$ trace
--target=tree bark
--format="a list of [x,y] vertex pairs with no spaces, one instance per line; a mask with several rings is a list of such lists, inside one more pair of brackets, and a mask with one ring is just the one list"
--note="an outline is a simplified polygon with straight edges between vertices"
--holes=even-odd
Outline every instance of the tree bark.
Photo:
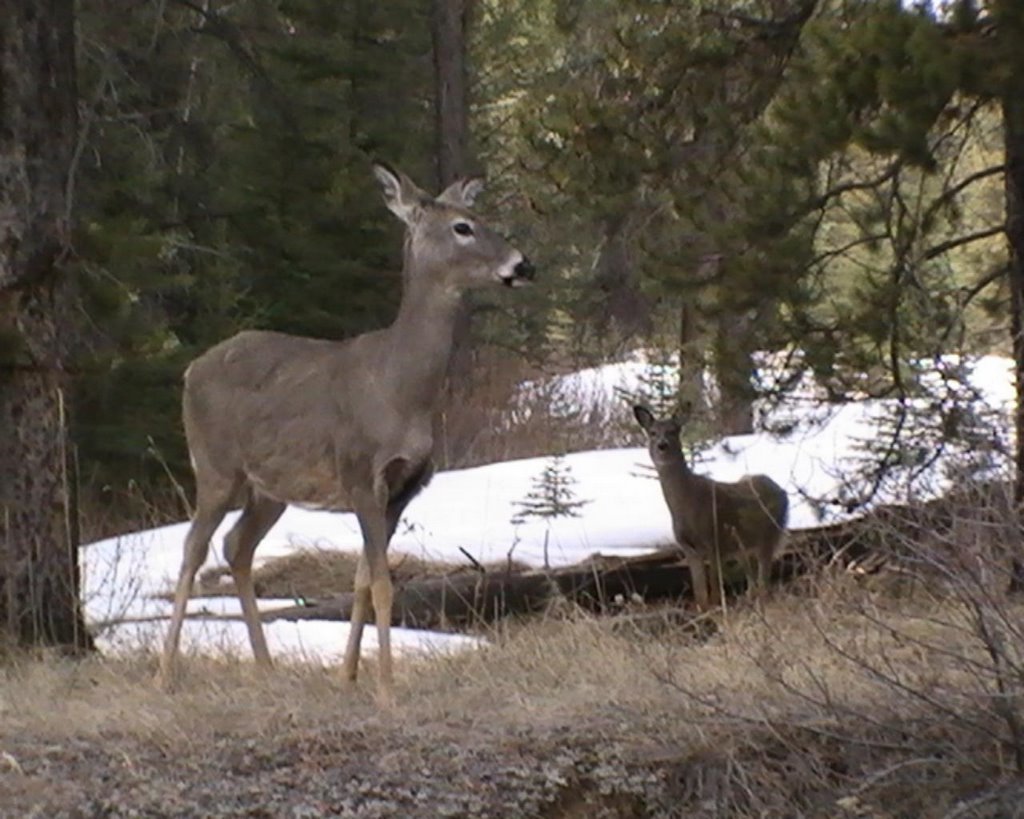
[[79,650],[92,645],[78,606],[77,526],[67,466],[69,448],[63,348],[67,318],[67,291],[61,267],[68,241],[69,179],[77,132],[73,0],[6,0],[0,7],[0,289],[0,627],[3,641],[15,646],[55,645]]
[[679,407],[689,407],[700,416],[706,411],[706,393],[704,385],[704,374],[705,364],[699,312],[693,296],[684,296],[680,306],[679,337]]
[[459,178],[469,173],[469,134],[466,48],[467,0],[433,0],[432,26],[433,53],[435,72],[436,152],[439,189],[443,189]]
[[651,306],[640,290],[629,234],[629,212],[624,205],[622,210],[613,214],[604,220],[603,230],[604,240],[595,265],[594,279],[595,293],[599,300],[593,305],[592,323],[602,335],[614,327],[617,343],[648,335],[651,330]]
[[[1024,57],[1019,48],[1020,38],[1024,36],[1024,14],[1017,4],[1004,2],[996,5],[999,24],[998,31],[1007,59],[1016,54],[1002,101],[1006,165],[1005,184],[1006,234],[1009,254],[1008,281],[1011,299],[1011,325],[1012,347],[1015,364],[1015,391],[1016,395],[1015,426],[1016,438],[1014,496],[1018,516],[1024,509],[1024,99],[1020,92],[1020,84],[1024,79]],[[1024,555],[1014,559],[1013,587],[1024,590]]]
[[[435,90],[435,150],[438,190],[442,190],[458,179],[470,175],[469,126],[469,101],[467,59],[468,0],[432,0],[431,27]],[[456,406],[463,412],[467,409],[466,394],[470,392],[473,367],[470,340],[473,303],[471,296],[465,296],[457,313],[453,333],[453,350],[447,373],[445,416]],[[462,425],[445,423],[438,432],[442,441],[438,455],[442,469],[458,462],[468,442],[450,434],[451,430]]]
[[719,314],[716,320],[715,345],[715,372],[719,391],[717,411],[719,435],[749,434],[753,432],[753,407],[754,393],[752,381],[754,370],[754,363],[751,351],[751,318],[742,312]]

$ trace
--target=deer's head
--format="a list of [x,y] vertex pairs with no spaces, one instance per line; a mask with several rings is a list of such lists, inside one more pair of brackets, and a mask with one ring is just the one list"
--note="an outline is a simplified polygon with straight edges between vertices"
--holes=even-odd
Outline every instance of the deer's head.
[[470,208],[483,187],[482,181],[474,178],[457,181],[435,198],[428,195],[403,174],[378,163],[373,171],[382,186],[387,207],[406,224],[406,272],[441,279],[439,283],[454,290],[490,284],[523,285],[533,278],[534,268],[527,258],[504,238],[472,214]]
[[657,419],[649,409],[641,404],[633,407],[634,416],[647,435],[649,452],[655,465],[673,462],[679,459],[682,453],[680,439],[682,429],[680,420],[675,414],[664,420]]

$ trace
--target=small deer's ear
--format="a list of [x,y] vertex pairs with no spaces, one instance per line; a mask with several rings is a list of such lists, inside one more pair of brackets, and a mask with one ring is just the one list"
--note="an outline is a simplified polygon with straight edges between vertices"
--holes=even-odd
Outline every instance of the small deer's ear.
[[634,415],[641,427],[646,430],[649,430],[654,421],[653,414],[645,407],[641,405],[635,405],[633,409]]
[[458,207],[470,208],[484,188],[484,180],[478,177],[457,180],[443,191],[436,199],[440,202]]
[[373,167],[374,174],[381,184],[386,205],[395,215],[408,225],[413,224],[418,218],[422,210],[423,204],[427,197],[410,179],[403,174],[395,171],[383,163],[375,163]]

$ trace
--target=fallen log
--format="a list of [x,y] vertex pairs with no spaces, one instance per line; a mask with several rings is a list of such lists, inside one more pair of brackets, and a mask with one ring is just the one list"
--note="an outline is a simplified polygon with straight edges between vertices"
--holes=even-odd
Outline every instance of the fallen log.
[[[416,580],[394,589],[392,625],[431,630],[449,630],[470,628],[517,615],[527,615],[542,611],[557,594],[548,575],[536,572],[505,572],[497,573],[462,572],[453,574]],[[354,599],[353,593],[344,593],[332,597],[261,613],[263,622],[279,620],[350,620]]]
[[[493,573],[467,572],[411,581],[395,590],[392,625],[428,629],[457,629],[490,624],[508,617],[539,613],[556,601],[567,600],[588,611],[599,613],[621,610],[626,604],[679,598],[690,592],[689,576],[676,549],[669,548],[633,557],[611,557],[596,555],[581,564],[556,569]],[[344,620],[350,619],[354,597],[353,593],[345,593],[306,604],[263,612],[262,621],[315,619]]]
[[[548,570],[485,572],[464,572],[411,580],[395,588],[392,625],[433,630],[458,630],[491,624],[506,618],[540,613],[557,601],[566,601],[595,614],[619,613],[631,605],[683,600],[692,597],[690,576],[678,550],[671,546],[650,553],[629,557],[595,555],[580,564]],[[789,533],[788,552],[780,557],[773,570],[773,581],[785,582],[831,560],[846,562],[859,559],[877,547],[876,538],[859,520]],[[262,613],[261,620],[348,620],[351,616],[354,594],[344,593]],[[736,566],[724,572],[723,581],[727,595],[742,593],[748,581],[742,567]]]

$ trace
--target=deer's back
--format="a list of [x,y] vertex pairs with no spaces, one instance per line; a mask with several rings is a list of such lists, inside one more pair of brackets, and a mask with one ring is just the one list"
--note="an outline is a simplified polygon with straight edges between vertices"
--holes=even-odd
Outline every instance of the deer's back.
[[704,476],[691,474],[670,488],[665,489],[673,519],[674,533],[677,539],[708,553],[716,548],[726,554],[742,550],[763,548],[766,544],[776,545],[781,538],[788,519],[788,499],[785,492],[769,477],[762,475],[748,476],[736,482],[718,482]]
[[[377,393],[374,367],[380,364],[373,355],[373,333],[343,343],[263,331],[245,331],[215,346],[196,359],[186,371],[183,404],[185,429],[198,480],[206,474],[227,479],[241,475],[263,492],[282,501],[336,509],[350,508],[350,486],[371,482],[380,460],[401,456],[411,435],[430,437],[429,417],[402,420],[393,404]],[[394,452],[382,450],[380,441],[392,441]],[[418,441],[417,452],[425,447]]]
[[285,418],[304,409],[306,419],[313,421],[334,374],[345,363],[340,343],[265,331],[244,331],[211,348],[194,360],[185,372],[183,400],[186,430],[190,438],[196,435],[211,437],[214,431],[237,429],[240,424],[257,426],[276,417]]

